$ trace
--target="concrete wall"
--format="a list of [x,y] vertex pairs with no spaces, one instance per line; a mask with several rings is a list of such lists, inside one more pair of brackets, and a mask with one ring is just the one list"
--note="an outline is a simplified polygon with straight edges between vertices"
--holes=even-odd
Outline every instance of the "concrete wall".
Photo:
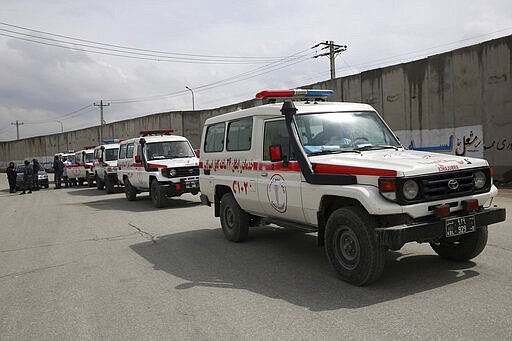
[[[406,146],[414,140],[414,146],[426,146],[451,136],[455,139],[451,150],[445,152],[486,158],[494,168],[496,180],[512,181],[512,78],[512,35],[480,44],[429,57],[418,61],[367,71],[359,74],[304,86],[310,88],[332,89],[336,92],[331,101],[349,101],[369,103],[377,109]],[[104,139],[111,138],[122,139],[137,136],[140,130],[155,129],[174,129],[175,133],[186,136],[197,149],[199,145],[202,128],[206,118],[235,110],[258,105],[261,101],[249,100],[244,102],[209,110],[158,113],[133,119],[111,123],[104,126],[102,133]],[[0,143],[0,168],[4,168],[9,160],[22,160],[28,158],[50,156],[65,149],[79,149],[84,146],[99,144],[99,126],[75,131],[14,141]],[[471,149],[464,143],[471,136]]]

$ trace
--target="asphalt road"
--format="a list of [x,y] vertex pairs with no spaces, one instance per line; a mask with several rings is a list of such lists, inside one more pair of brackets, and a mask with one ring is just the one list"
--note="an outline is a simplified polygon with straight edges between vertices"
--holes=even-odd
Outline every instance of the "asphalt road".
[[[383,277],[369,287],[355,287],[338,280],[322,249],[317,247],[315,235],[270,227],[251,229],[249,242],[236,244],[226,241],[211,208],[200,205],[198,196],[188,195],[171,200],[164,209],[153,209],[147,195],[141,195],[136,202],[128,202],[121,191],[108,195],[94,188],[46,189],[27,195],[9,194],[5,174],[1,175],[0,186],[0,340],[232,340],[236,339],[273,340],[318,340],[394,340],[401,339],[456,340],[512,340],[512,220],[489,227],[489,242],[483,253],[472,261],[459,263],[442,260],[425,244],[409,244],[399,251],[388,253]],[[503,189],[494,203],[512,212],[512,189]]]

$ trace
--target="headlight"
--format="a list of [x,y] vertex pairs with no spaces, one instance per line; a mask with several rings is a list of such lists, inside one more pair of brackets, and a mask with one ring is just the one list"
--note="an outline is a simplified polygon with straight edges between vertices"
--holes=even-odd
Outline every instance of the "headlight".
[[419,187],[416,181],[412,180],[408,180],[404,182],[402,189],[403,194],[405,199],[410,200],[412,200],[417,197],[417,196],[419,192]]
[[176,176],[176,170],[174,169],[169,169],[168,173],[170,177],[172,177]]
[[479,171],[475,173],[474,173],[473,177],[474,179],[474,183],[475,189],[480,189],[484,187],[486,183],[486,176],[484,172],[483,171]]

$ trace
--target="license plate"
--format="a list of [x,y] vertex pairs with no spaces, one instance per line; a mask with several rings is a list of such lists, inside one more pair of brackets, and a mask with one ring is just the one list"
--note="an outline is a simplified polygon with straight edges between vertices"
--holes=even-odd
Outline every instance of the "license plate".
[[476,231],[475,216],[471,215],[472,216],[467,216],[454,218],[446,219],[445,225],[446,231],[446,237],[451,237],[465,234]]
[[194,188],[198,187],[198,182],[194,181],[187,181],[186,183],[185,181],[185,186],[187,189]]

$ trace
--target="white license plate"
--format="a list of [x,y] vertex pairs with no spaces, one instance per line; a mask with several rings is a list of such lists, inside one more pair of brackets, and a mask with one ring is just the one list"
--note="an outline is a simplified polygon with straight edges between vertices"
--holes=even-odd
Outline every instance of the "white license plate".
[[187,181],[186,183],[185,181],[185,186],[187,189],[194,188],[198,187],[198,183],[194,181]]
[[476,231],[475,215],[470,215],[461,217],[446,219],[445,223],[446,237],[451,237],[465,234]]

